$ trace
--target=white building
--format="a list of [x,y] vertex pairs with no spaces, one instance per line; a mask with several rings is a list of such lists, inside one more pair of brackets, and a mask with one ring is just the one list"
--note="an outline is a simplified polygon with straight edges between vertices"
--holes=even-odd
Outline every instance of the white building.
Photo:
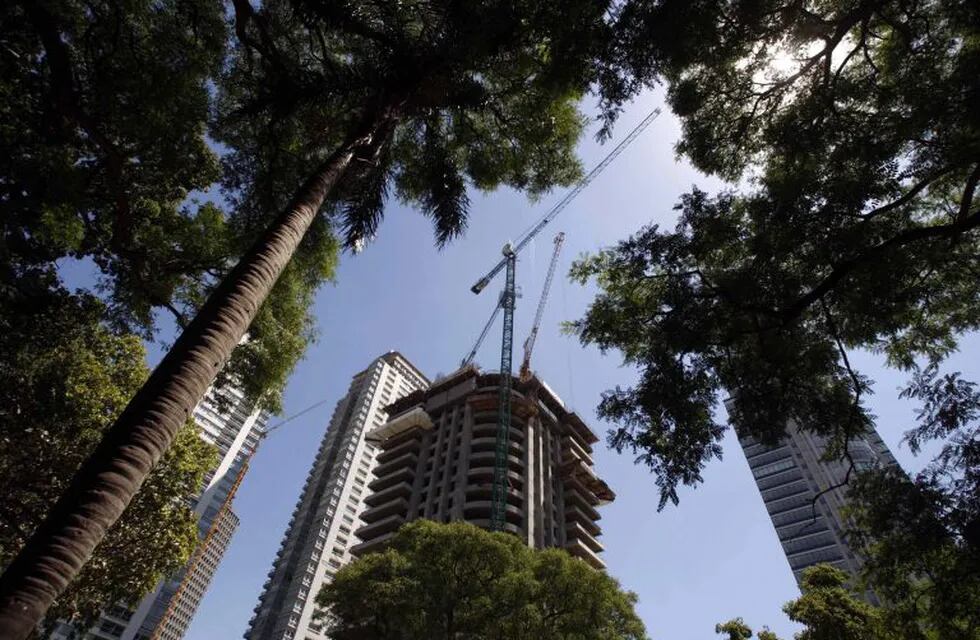
[[377,358],[363,371],[354,376],[348,391],[337,405],[267,580],[245,637],[251,640],[311,639],[318,640],[325,638],[318,623],[314,619],[316,594],[338,569],[352,559],[350,549],[360,541],[353,534],[362,524],[360,517],[375,461],[375,446],[365,441],[365,434],[386,422],[385,408],[392,402],[415,391],[427,388],[430,382],[418,369],[397,352],[390,352]]
[[[252,410],[239,390],[227,386],[219,392],[211,389],[193,412],[202,439],[218,449],[220,463],[206,476],[201,495],[189,498],[197,518],[202,544],[190,561],[191,572],[183,570],[171,578],[163,581],[132,610],[118,604],[107,610],[97,624],[83,634],[73,635],[74,629],[66,624],[59,624],[50,636],[51,640],[63,640],[75,637],[93,640],[178,640],[183,637],[238,524],[238,517],[230,510],[229,497],[267,426],[268,414],[260,410]],[[179,593],[179,599],[170,606],[174,593]]]

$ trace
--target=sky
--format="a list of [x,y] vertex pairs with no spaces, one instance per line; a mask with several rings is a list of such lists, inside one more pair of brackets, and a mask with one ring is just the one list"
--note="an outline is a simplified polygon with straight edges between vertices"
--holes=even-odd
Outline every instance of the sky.
[[[388,350],[398,350],[431,378],[453,371],[472,346],[495,304],[500,279],[477,297],[468,288],[499,260],[501,246],[517,237],[564,193],[556,191],[533,203],[514,191],[503,190],[490,194],[472,193],[471,219],[465,236],[441,251],[435,248],[430,222],[417,212],[392,202],[374,242],[357,256],[344,255],[334,284],[320,289],[314,306],[321,336],[294,372],[286,389],[284,418],[326,399],[324,404],[279,429],[262,444],[233,504],[241,523],[186,636],[188,640],[240,638],[245,630],[336,402],[345,394],[351,377]],[[767,625],[786,639],[798,628],[780,611],[783,603],[800,595],[737,441],[729,434],[723,443],[725,459],[709,464],[702,487],[681,490],[681,505],[657,513],[657,491],[651,475],[628,455],[619,455],[598,443],[595,452],[596,470],[617,493],[616,501],[600,510],[608,573],[639,596],[638,612],[653,639],[698,640],[715,637],[714,624],[741,615],[754,629]],[[560,332],[559,322],[581,317],[596,290],[568,282],[567,271],[575,257],[608,246],[651,223],[673,228],[676,216],[672,206],[693,184],[714,192],[725,185],[698,173],[673,151],[680,134],[678,121],[666,110],[519,258],[516,277],[523,294],[516,307],[515,360],[519,361],[547,269],[555,233],[565,231],[566,239],[531,366],[601,436],[611,427],[599,421],[594,412],[602,392],[636,378],[615,353],[603,354]],[[896,398],[903,375],[884,369],[879,356],[856,352],[854,365],[879,382],[870,406],[879,417],[880,432],[907,470],[917,470],[925,463],[900,445],[902,432],[912,424],[913,405]],[[661,93],[648,93],[626,110],[616,128],[614,143],[663,100]],[[499,368],[500,324],[489,335],[475,361],[486,369]],[[596,164],[610,149],[585,136],[578,149],[586,169]],[[962,354],[953,358],[954,367],[980,378],[980,366]],[[977,340],[971,336],[964,351],[976,353]],[[151,365],[160,355],[159,345],[150,349]]]

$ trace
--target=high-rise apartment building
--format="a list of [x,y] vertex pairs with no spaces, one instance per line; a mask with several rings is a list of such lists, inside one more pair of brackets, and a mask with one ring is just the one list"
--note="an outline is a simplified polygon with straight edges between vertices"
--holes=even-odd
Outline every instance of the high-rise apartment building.
[[163,581],[132,610],[118,604],[109,608],[96,625],[84,633],[73,635],[73,628],[65,624],[58,625],[50,637],[54,640],[76,637],[93,640],[178,640],[183,637],[238,524],[238,519],[229,506],[230,496],[267,426],[268,414],[258,409],[253,409],[238,389],[228,386],[220,390],[210,389],[192,413],[200,431],[200,438],[218,448],[219,464],[207,474],[201,493],[191,499],[201,538],[201,545],[186,568],[176,575]]
[[374,360],[366,369],[354,376],[347,393],[337,405],[271,570],[245,637],[251,640],[321,639],[325,637],[315,617],[315,597],[321,586],[330,580],[337,569],[351,560],[350,549],[358,542],[354,534],[361,524],[360,516],[375,460],[375,446],[365,441],[365,433],[384,424],[387,418],[386,407],[397,399],[427,387],[429,380],[413,365],[398,352],[390,352]]
[[[353,551],[357,555],[380,549],[404,523],[421,518],[445,522],[461,520],[489,529],[497,431],[500,374],[483,373],[471,365],[390,405],[390,419],[366,436],[381,447],[362,518],[365,524],[356,533],[362,541]],[[592,445],[598,438],[538,377],[524,382],[513,379],[511,428],[509,434],[507,464],[508,487],[504,529],[534,548],[561,547],[600,570],[605,565],[598,555],[601,551],[598,507],[614,499],[613,491],[593,473]]]
[[[774,447],[763,445],[750,436],[738,438],[742,447],[791,569],[798,582],[806,568],[821,563],[831,564],[854,575],[860,571],[862,559],[849,545],[845,535],[847,527],[842,511],[847,501],[845,481],[849,465],[845,462],[823,460],[827,443],[823,437],[800,430],[791,425],[778,445]],[[857,471],[877,465],[888,466],[898,464],[887,446],[876,432],[872,431],[850,443],[849,452]]]

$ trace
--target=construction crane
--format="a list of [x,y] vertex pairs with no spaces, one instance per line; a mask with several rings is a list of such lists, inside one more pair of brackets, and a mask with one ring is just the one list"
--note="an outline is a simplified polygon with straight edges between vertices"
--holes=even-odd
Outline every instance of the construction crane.
[[507,454],[511,416],[511,400],[513,337],[513,315],[516,296],[515,283],[516,255],[526,246],[599,175],[661,114],[660,109],[656,108],[641,121],[622,141],[550,210],[531,227],[516,244],[507,243],[503,248],[503,258],[484,276],[470,288],[475,295],[481,293],[496,275],[506,269],[505,284],[499,305],[504,312],[503,331],[498,389],[498,425],[496,436],[491,508],[491,531],[498,531],[503,528],[506,509],[506,497],[509,491],[507,480]]
[[[655,108],[601,161],[531,228],[524,235],[512,248],[513,254],[519,253],[546,226],[563,210],[631,144],[661,113],[660,108]],[[474,294],[479,294],[499,272],[506,267],[506,257],[499,262],[483,277],[470,288]]]
[[524,359],[521,363],[521,368],[518,377],[523,383],[531,379],[531,353],[534,349],[534,343],[538,338],[538,329],[541,325],[541,317],[544,313],[544,306],[548,301],[548,294],[551,290],[551,282],[555,277],[555,269],[558,265],[558,255],[561,251],[561,246],[565,241],[565,234],[559,231],[555,238],[555,249],[551,256],[551,262],[548,266],[548,274],[544,280],[544,287],[541,291],[541,298],[538,302],[538,309],[534,314],[534,322],[531,326],[531,331],[524,342]]
[[531,378],[530,360],[552,283],[558,260],[565,236],[564,232],[559,232],[554,239],[554,248],[542,291],[531,330],[524,344],[524,356],[519,372],[519,378],[523,383]]
[[468,365],[473,361],[478,351],[502,308],[501,303],[503,296],[494,309],[488,321],[479,335],[473,348],[461,362],[460,368],[466,367]]

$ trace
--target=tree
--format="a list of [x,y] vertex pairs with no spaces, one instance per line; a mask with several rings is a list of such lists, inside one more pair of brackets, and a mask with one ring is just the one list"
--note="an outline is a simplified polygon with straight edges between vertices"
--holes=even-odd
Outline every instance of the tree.
[[[62,290],[40,296],[4,298],[0,313],[0,438],[3,454],[0,458],[0,566],[5,566],[21,547],[66,486],[72,474],[98,442],[106,426],[105,416],[116,416],[147,375],[142,345],[135,335],[116,336],[101,325],[102,305],[90,296],[73,296]],[[198,540],[197,524],[188,504],[189,497],[200,491],[206,471],[214,466],[215,451],[198,437],[195,425],[190,421],[179,431],[175,443],[94,554],[84,570],[48,612],[48,623],[58,618],[78,621],[83,626],[93,622],[106,606],[121,601],[134,604],[164,576],[177,570],[189,557]]]
[[975,384],[963,380],[956,374],[940,375],[934,365],[916,373],[904,394],[922,401],[918,426],[906,434],[906,440],[915,452],[924,440],[940,438],[945,441],[937,457],[913,479],[892,469],[860,474],[849,489],[852,525],[851,541],[866,557],[864,577],[887,602],[887,614],[897,627],[920,630],[914,639],[934,637],[957,640],[977,640],[980,636],[980,468],[980,397]]
[[[783,609],[790,619],[804,625],[804,629],[793,636],[797,640],[882,640],[906,637],[885,628],[882,623],[881,613],[878,609],[856,597],[847,587],[848,574],[830,565],[816,565],[805,570],[801,583],[801,597],[786,604]],[[752,630],[739,617],[726,623],[716,625],[716,633],[727,634],[730,640],[747,640],[752,637]],[[779,640],[777,636],[766,628],[757,634],[758,640]]]
[[[576,179],[579,168],[571,152],[584,123],[573,106],[594,77],[594,60],[604,49],[606,3],[494,2],[453,4],[420,1],[403,3],[265,2],[259,10],[240,0],[234,2],[236,31],[240,45],[221,84],[222,138],[237,150],[232,166],[249,181],[270,167],[305,168],[294,177],[286,171],[285,189],[274,191],[282,206],[272,222],[263,206],[241,224],[256,230],[255,240],[213,292],[84,465],[48,517],[0,579],[0,625],[23,638],[77,572],[136,491],[243,336],[292,256],[305,241],[316,248],[321,208],[343,201],[342,223],[352,244],[368,236],[379,221],[390,180],[403,199],[416,203],[435,221],[437,242],[448,241],[466,226],[466,177],[483,190],[505,184],[535,192]],[[264,123],[272,139],[286,143],[250,152],[250,134]],[[303,136],[278,137],[278,121]],[[346,193],[334,190],[342,182]]]
[[[846,351],[859,347],[884,352],[893,366],[911,369],[920,359],[940,360],[955,349],[959,335],[977,328],[980,209],[975,198],[980,171],[980,146],[974,102],[980,83],[972,69],[978,59],[976,7],[966,2],[828,2],[812,8],[802,3],[678,2],[631,2],[620,15],[617,65],[632,70],[635,84],[657,72],[668,78],[670,104],[682,120],[684,135],[677,148],[702,169],[726,178],[751,177],[743,190],[711,196],[696,189],[681,198],[679,223],[673,233],[650,227],[617,246],[579,262],[572,273],[580,280],[596,278],[602,291],[583,319],[571,325],[584,343],[619,351],[642,371],[638,385],[606,394],[600,414],[621,424],[610,439],[614,447],[634,450],[657,474],[664,502],[677,500],[676,486],[700,482],[703,465],[720,454],[718,443],[725,429],[711,418],[721,392],[731,394],[730,421],[742,432],[772,443],[790,421],[831,438],[833,455],[846,455],[846,441],[873,423],[863,405],[872,383],[851,368]],[[610,83],[607,96],[631,89]]]
[[747,640],[752,637],[752,630],[744,622],[742,618],[736,618],[727,622],[717,624],[714,631],[718,634],[727,635],[728,640]]
[[866,578],[905,608],[904,617],[953,638],[977,626],[977,568],[980,561],[976,395],[969,383],[938,369],[964,333],[978,329],[980,257],[980,142],[977,111],[980,16],[974,2],[697,2],[636,0],[620,11],[616,27],[619,38],[604,88],[609,107],[659,75],[669,81],[668,98],[684,127],[678,149],[700,169],[730,180],[743,179],[741,188],[711,196],[695,188],[680,199],[680,220],[674,232],[648,227],[619,245],[577,263],[573,277],[596,280],[601,291],[583,319],[570,325],[584,343],[618,351],[641,371],[638,384],[605,393],[599,413],[617,423],[608,441],[651,467],[661,490],[660,507],[678,500],[678,485],[700,483],[703,467],[722,453],[719,444],[726,427],[712,417],[723,394],[729,395],[729,421],[740,433],[774,444],[790,422],[829,439],[828,456],[849,461],[848,442],[875,423],[865,406],[873,382],[852,367],[848,354],[858,348],[885,354],[889,365],[911,372],[908,396],[924,400],[920,424],[905,436],[914,450],[930,438],[945,441],[941,454],[914,482],[886,473],[850,477],[858,538],[869,560]]
[[490,639],[529,640],[646,638],[644,627],[634,611],[636,595],[620,590],[618,582],[559,549],[532,550],[510,534],[488,532],[466,523],[439,524],[421,519],[403,527],[384,551],[368,555],[341,569],[331,583],[324,585],[316,601],[325,610],[329,635],[340,640],[413,640]]
[[207,79],[220,69],[226,38],[220,5],[199,0],[157,2],[134,0],[127,2],[52,0],[3,3],[0,18],[5,53],[1,62],[0,146],[6,151],[0,159],[1,283],[12,287],[32,273],[55,273],[58,259],[90,259],[103,274],[113,320],[131,330],[152,334],[152,308],[175,307],[183,293],[228,259],[223,236],[224,219],[213,205],[194,206],[186,196],[208,189],[220,176],[219,160],[203,138],[208,110]]
[[[183,327],[254,236],[237,211],[224,212],[212,196],[222,171],[217,155],[205,137],[212,91],[207,86],[218,74],[226,54],[227,34],[221,4],[202,0],[116,2],[49,1],[6,3],[0,12],[5,55],[1,62],[0,144],[7,152],[0,161],[0,229],[0,284],[25,289],[37,285],[37,276],[59,274],[59,265],[76,260],[95,266],[108,320],[119,329],[152,339],[159,333],[156,311],[167,313]],[[315,334],[308,310],[316,286],[332,276],[339,249],[328,235],[306,261],[291,267],[252,323],[249,341],[235,350],[218,383],[234,378],[249,398],[272,411],[278,410],[286,378]]]

